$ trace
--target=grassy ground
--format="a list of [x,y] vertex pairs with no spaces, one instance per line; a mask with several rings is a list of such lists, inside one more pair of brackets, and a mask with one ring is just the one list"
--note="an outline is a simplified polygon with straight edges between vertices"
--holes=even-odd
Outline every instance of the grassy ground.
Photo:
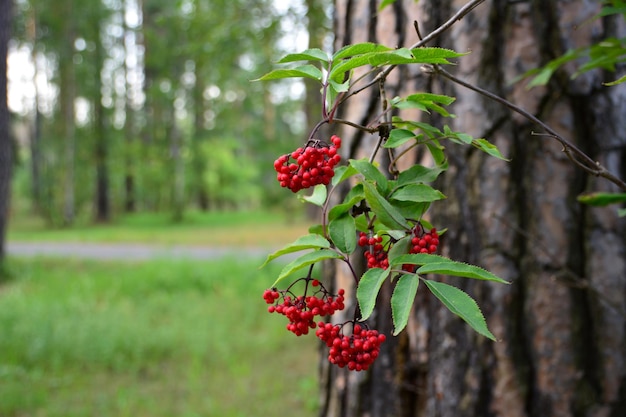
[[10,259],[10,266],[17,278],[0,288],[0,417],[27,416],[60,417],[83,416],[183,417],[187,416],[260,417],[284,415],[311,416],[315,414],[316,393],[316,341],[314,336],[298,338],[285,330],[283,317],[266,314],[261,294],[278,273],[280,264],[259,270],[257,261],[248,264],[233,260],[215,262],[159,261],[136,263],[77,261],[42,259]]
[[264,247],[281,245],[292,241],[306,232],[309,222],[304,220],[302,215],[291,215],[279,212],[257,211],[253,212],[188,212],[180,223],[173,223],[168,213],[142,213],[126,215],[106,225],[80,224],[70,228],[49,229],[42,220],[16,212],[11,218],[9,224],[8,239],[15,241],[103,242],[138,243],[161,245],[244,246]]

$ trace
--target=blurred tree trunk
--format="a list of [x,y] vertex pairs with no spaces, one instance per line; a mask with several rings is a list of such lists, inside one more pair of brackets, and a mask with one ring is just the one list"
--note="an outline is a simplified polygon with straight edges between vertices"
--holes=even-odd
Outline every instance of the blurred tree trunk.
[[[38,82],[33,82],[34,92],[34,109],[29,134],[30,159],[31,177],[31,188],[32,208],[34,213],[41,214],[42,187],[41,172],[42,168],[41,141],[41,131],[42,117],[39,108],[39,93]],[[37,62],[38,51],[34,46],[37,41],[38,24],[35,11],[32,8],[27,15],[27,36],[29,41],[33,46],[31,54],[31,59],[34,71],[33,80],[38,80],[39,66]]]
[[63,17],[62,24],[62,42],[60,51],[58,68],[59,72],[59,103],[61,114],[61,132],[63,144],[63,173],[61,186],[63,191],[63,215],[62,220],[64,225],[72,225],[75,215],[75,180],[74,176],[75,166],[75,150],[76,146],[75,139],[75,87],[74,52],[75,23],[73,15],[74,6],[72,0],[66,0],[61,3]]
[[[134,62],[134,67],[131,67],[129,60],[125,60],[124,66],[125,78],[126,82],[125,87],[125,116],[123,132],[124,132],[124,164],[125,168],[124,179],[124,211],[128,213],[136,211],[136,175],[137,171],[134,165],[136,154],[135,149],[136,143],[135,114],[135,110],[132,104],[137,99],[134,92],[132,92],[135,87],[131,83],[131,71],[137,71],[138,62]],[[125,15],[122,19],[124,32],[123,41],[123,47],[125,52],[125,56],[132,56],[135,54],[137,37],[133,29],[129,28]],[[131,7],[129,0],[124,0],[123,5],[124,16]]]
[[[374,367],[366,374],[352,373],[329,366],[322,360],[323,405],[321,416],[335,417],[474,416],[523,417],[576,416],[619,417],[626,408],[626,223],[617,217],[615,208],[589,208],[576,203],[576,196],[587,190],[615,190],[611,184],[589,176],[573,164],[552,139],[530,134],[539,129],[500,106],[443,79],[432,79],[406,68],[388,81],[388,99],[398,92],[433,91],[458,97],[453,107],[456,119],[428,121],[449,124],[451,128],[493,141],[512,162],[503,162],[468,147],[446,144],[450,167],[438,186],[449,198],[433,206],[431,219],[437,227],[449,229],[442,239],[444,256],[480,265],[513,282],[508,286],[469,280],[444,279],[464,289],[477,300],[499,342],[494,343],[476,334],[424,290],[418,291],[416,305],[406,331],[397,338],[388,338]],[[623,120],[626,114],[626,83],[609,89],[601,85],[605,75],[598,71],[570,79],[573,68],[568,67],[545,88],[528,89],[510,81],[525,71],[539,66],[568,50],[611,36],[624,37],[624,22],[609,18],[588,21],[600,9],[600,1],[568,2],[548,0],[525,2],[486,1],[439,39],[436,44],[470,54],[449,70],[462,79],[503,96],[538,116],[620,177],[626,176],[626,133]],[[417,20],[424,35],[435,28],[466,2],[447,0],[398,1],[378,14],[375,2],[337,1],[335,9],[336,49],[348,43],[370,41],[407,47],[416,41],[412,20]],[[359,122],[370,120],[379,100],[375,91],[351,101],[341,117]],[[343,134],[352,158],[372,146],[377,138],[347,129]],[[374,327],[390,333],[389,288],[384,286],[373,320]],[[335,275],[335,285],[350,285],[340,268]]]
[[[102,97],[102,81],[100,73],[94,75],[95,77],[94,99],[93,103],[94,113],[94,136],[95,140],[94,151],[96,175],[95,194],[95,220],[98,222],[108,222],[110,219],[110,203],[109,184],[108,161],[107,136],[108,128]],[[95,61],[95,68],[104,68],[104,54],[100,30],[100,20],[91,23],[95,29],[94,39],[95,43],[94,57]]]
[[6,228],[8,221],[10,205],[10,189],[12,165],[12,153],[13,155],[10,127],[10,117],[7,99],[7,67],[8,45],[11,34],[12,10],[12,0],[0,0],[0,265],[3,261],[5,256],[5,248]]

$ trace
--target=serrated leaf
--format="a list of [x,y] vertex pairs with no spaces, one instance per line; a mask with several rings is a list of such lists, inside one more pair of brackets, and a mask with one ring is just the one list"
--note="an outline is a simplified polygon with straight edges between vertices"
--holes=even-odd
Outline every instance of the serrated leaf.
[[415,298],[419,284],[419,277],[411,274],[402,274],[396,284],[391,299],[391,304],[392,316],[394,327],[393,335],[396,336],[406,327],[408,320]]
[[329,211],[328,216],[329,221],[330,221],[347,213],[349,213],[353,206],[357,204],[364,199],[364,195],[354,195],[347,201],[343,203],[339,204],[335,206]]
[[392,129],[390,132],[389,137],[383,145],[384,148],[394,148],[402,145],[408,141],[416,138],[418,136],[414,132],[406,129]]
[[403,237],[399,240],[393,244],[388,253],[388,258],[390,265],[393,259],[399,256],[403,255],[408,254],[411,242],[412,236],[410,235],[406,235],[403,232]]
[[431,183],[435,181],[441,173],[447,169],[447,164],[431,168],[430,168],[417,164],[400,173],[398,177],[397,184],[399,186],[421,183]]
[[[417,48],[420,52],[420,59],[413,55],[415,50],[410,50],[406,48],[401,48],[380,52],[370,52],[357,55],[343,61],[337,65],[331,68],[328,79],[340,82],[344,79],[345,73],[359,67],[366,66],[376,67],[390,65],[395,65],[417,63],[437,63],[442,64],[449,63],[445,58],[441,58],[445,53],[440,53],[441,48]],[[425,49],[437,49],[437,52],[422,51]]]
[[311,233],[300,237],[293,242],[269,255],[265,261],[260,267],[261,268],[274,259],[284,255],[308,249],[313,249],[330,248],[330,243],[327,239],[320,235]]
[[367,53],[389,51],[393,49],[383,45],[367,42],[365,43],[360,43],[346,46],[342,48],[333,55],[333,61],[338,61],[338,60],[350,57]]
[[392,229],[409,229],[410,226],[406,220],[397,209],[394,208],[385,198],[380,195],[373,184],[367,181],[363,183],[366,200],[371,209],[372,209],[381,223]]
[[306,196],[298,195],[298,198],[302,200],[321,207],[323,206],[326,200],[327,196],[327,188],[324,184],[319,184],[314,187],[313,192],[310,196]]
[[424,184],[408,184],[396,190],[390,197],[391,198],[400,201],[425,202],[430,202],[447,198],[444,194],[428,185]]
[[453,50],[443,48],[435,47],[421,47],[410,50],[413,54],[415,63],[434,64],[451,64],[448,60],[450,58],[455,58],[467,55],[470,53],[459,53]]
[[442,256],[430,254],[408,254],[390,260],[390,264],[395,265],[409,264],[422,265],[416,272],[420,274],[433,273],[437,274],[455,276],[496,282],[505,284],[509,284],[509,282],[478,266],[452,260]]
[[322,81],[323,75],[320,69],[310,64],[305,65],[301,66],[291,69],[277,69],[272,71],[253,81],[265,81],[282,79],[289,78],[310,78],[318,81]]
[[345,214],[334,219],[329,222],[328,229],[330,237],[333,242],[338,249],[345,254],[351,254],[356,248],[357,243],[356,236],[356,228],[354,218],[348,214]]
[[388,180],[375,166],[366,159],[362,159],[358,160],[351,159],[349,162],[351,166],[355,168],[365,179],[372,182],[376,184],[377,189],[381,192],[385,192],[387,188],[387,184]]
[[509,159],[503,157],[499,150],[496,146],[485,139],[475,139],[472,141],[472,145],[492,156],[505,161],[509,161]]
[[471,326],[478,333],[496,342],[495,336],[489,330],[485,319],[476,301],[463,291],[453,286],[440,282],[428,280],[424,280],[424,282],[433,294],[453,313],[458,316]]
[[359,281],[356,294],[361,313],[361,319],[366,320],[372,313],[375,306],[376,299],[382,285],[390,273],[390,269],[375,268],[371,268],[364,273]]
[[281,281],[291,274],[301,269],[318,262],[328,259],[339,259],[343,256],[333,250],[325,249],[321,249],[306,254],[299,257],[288,264],[282,269],[278,277],[271,287],[276,287],[280,281]]
[[330,183],[334,186],[345,180],[358,173],[352,166],[346,165],[342,165],[335,168],[335,173]]
[[327,53],[318,48],[311,48],[299,53],[289,54],[284,57],[278,61],[279,64],[286,63],[301,61],[315,61],[328,62],[329,58]]
[[578,196],[577,200],[582,203],[594,206],[605,206],[622,202],[626,202],[626,193],[615,193],[597,192],[585,194]]

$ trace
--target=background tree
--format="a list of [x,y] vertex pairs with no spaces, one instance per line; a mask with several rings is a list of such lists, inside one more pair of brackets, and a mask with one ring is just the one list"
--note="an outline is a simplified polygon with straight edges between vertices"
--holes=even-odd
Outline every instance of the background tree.
[[[450,198],[432,209],[434,225],[449,228],[443,239],[445,256],[479,265],[513,282],[511,286],[447,279],[476,298],[499,342],[493,344],[475,333],[426,292],[420,292],[406,332],[384,343],[378,360],[369,374],[347,372],[322,362],[323,416],[579,416],[619,416],[626,405],[626,300],[625,223],[612,208],[588,208],[575,202],[580,193],[593,190],[614,190],[614,186],[587,174],[569,160],[552,138],[533,135],[538,127],[499,105],[443,77],[431,77],[409,68],[388,78],[388,98],[395,92],[434,91],[457,97],[451,129],[490,139],[512,162],[499,161],[469,148],[447,146],[450,166],[439,187]],[[437,45],[472,54],[460,59],[453,75],[502,96],[530,111],[601,163],[623,177],[626,134],[621,127],[626,108],[626,87],[605,88],[601,82],[616,79],[598,70],[571,79],[574,68],[567,67],[544,88],[527,91],[524,84],[512,84],[516,77],[557,57],[571,47],[583,46],[607,37],[624,37],[624,20],[613,17],[589,20],[600,11],[601,2],[485,2],[436,41]],[[379,13],[374,3],[336,1],[336,50],[345,44],[369,41],[391,45],[408,46],[417,41],[413,20],[417,20],[422,34],[427,34],[455,13],[458,1],[397,1]],[[366,124],[381,106],[377,91],[350,102],[340,117]],[[378,138],[347,128],[342,134],[351,158],[366,152]],[[387,302],[380,302],[373,318],[376,328],[390,333],[391,319]],[[339,270],[335,276],[336,284],[344,287],[352,281]],[[392,287],[383,287],[381,300],[388,299]],[[438,124],[437,116],[428,121]]]
[[6,229],[9,213],[10,190],[11,180],[13,147],[12,146],[10,126],[10,117],[8,108],[7,93],[7,67],[8,45],[11,34],[12,10],[12,0],[2,0],[0,3],[0,274],[4,273],[2,265],[5,254],[5,245]]

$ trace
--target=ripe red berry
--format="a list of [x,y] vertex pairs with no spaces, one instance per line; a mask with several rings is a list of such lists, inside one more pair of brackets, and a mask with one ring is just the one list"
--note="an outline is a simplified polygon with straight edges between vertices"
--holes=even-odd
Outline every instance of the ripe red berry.
[[341,139],[336,136],[331,136],[331,145],[326,144],[318,140],[309,141],[306,147],[297,149],[289,154],[280,156],[274,163],[274,167],[277,174],[277,179],[281,186],[289,188],[293,193],[319,184],[329,184],[334,174],[334,167],[340,162],[341,158],[337,151],[341,145]]

